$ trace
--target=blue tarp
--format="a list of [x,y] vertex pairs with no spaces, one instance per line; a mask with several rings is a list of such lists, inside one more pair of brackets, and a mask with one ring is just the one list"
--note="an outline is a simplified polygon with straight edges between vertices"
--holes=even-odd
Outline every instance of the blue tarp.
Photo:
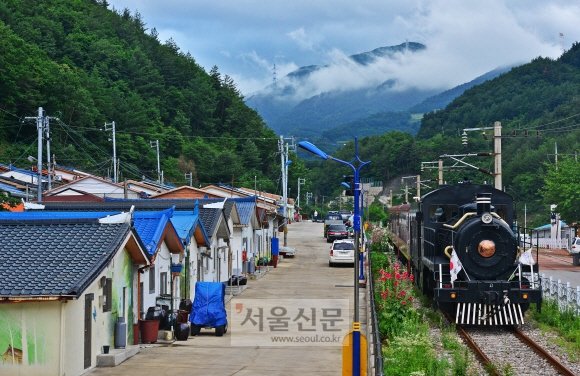
[[227,323],[227,315],[224,304],[225,290],[225,284],[218,282],[196,282],[195,295],[192,312],[190,316],[190,322],[196,325],[216,327]]

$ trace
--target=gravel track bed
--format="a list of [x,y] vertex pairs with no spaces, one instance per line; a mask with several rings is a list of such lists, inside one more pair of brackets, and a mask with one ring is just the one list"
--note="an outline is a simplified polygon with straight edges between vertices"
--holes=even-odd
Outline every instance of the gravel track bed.
[[503,328],[466,328],[467,332],[501,374],[509,373],[515,375],[544,375],[549,376],[558,374],[552,366],[545,360],[537,355],[528,347],[523,344],[514,334]]
[[[559,337],[557,333],[551,332],[544,332],[533,325],[533,323],[527,323],[519,327],[524,333],[544,348],[549,353],[573,372],[578,375],[580,375],[580,364],[577,359],[575,362],[571,359],[567,351],[556,344],[554,340]],[[579,358],[578,353],[575,359]]]

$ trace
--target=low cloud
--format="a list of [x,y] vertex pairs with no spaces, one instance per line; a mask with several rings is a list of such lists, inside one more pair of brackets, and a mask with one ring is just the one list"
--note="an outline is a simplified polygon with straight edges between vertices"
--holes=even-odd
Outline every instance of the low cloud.
[[290,37],[290,39],[297,43],[297,45],[306,50],[313,50],[313,43],[308,37],[303,27],[300,27],[302,28],[297,29],[286,34],[286,35]]

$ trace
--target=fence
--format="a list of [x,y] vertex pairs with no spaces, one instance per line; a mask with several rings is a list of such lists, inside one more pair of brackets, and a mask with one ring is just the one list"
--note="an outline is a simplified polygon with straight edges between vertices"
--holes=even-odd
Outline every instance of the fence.
[[375,376],[384,376],[383,369],[382,345],[381,343],[378,322],[376,311],[374,283],[374,277],[372,273],[372,263],[370,253],[370,246],[367,247],[368,263],[367,276],[368,274],[368,290],[370,298],[371,326],[372,324],[369,348],[373,363]]
[[544,298],[549,299],[556,300],[558,304],[560,311],[573,310],[576,315],[580,315],[580,285],[575,288],[570,286],[570,282],[562,283],[560,279],[554,281],[552,277],[546,278],[543,273],[540,279]]
[[535,247],[536,245],[540,248],[557,249],[568,249],[568,239],[562,239],[542,238],[534,238],[532,239],[532,243]]

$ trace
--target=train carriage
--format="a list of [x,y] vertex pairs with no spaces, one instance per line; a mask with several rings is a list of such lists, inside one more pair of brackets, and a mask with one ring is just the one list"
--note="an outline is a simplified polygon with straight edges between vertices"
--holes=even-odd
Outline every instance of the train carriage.
[[[510,195],[489,185],[476,185],[465,182],[454,186],[445,186],[424,195],[419,203],[397,205],[390,209],[390,240],[400,256],[415,276],[416,283],[422,291],[433,299],[434,306],[453,315],[457,324],[482,325],[517,325],[523,323],[523,315],[531,303],[537,303],[537,309],[541,309],[542,293],[538,280],[538,264],[522,266],[518,261],[522,251],[518,248],[517,234],[510,224],[514,223],[515,203]],[[451,257],[462,267],[457,274],[457,264],[452,277]]]

